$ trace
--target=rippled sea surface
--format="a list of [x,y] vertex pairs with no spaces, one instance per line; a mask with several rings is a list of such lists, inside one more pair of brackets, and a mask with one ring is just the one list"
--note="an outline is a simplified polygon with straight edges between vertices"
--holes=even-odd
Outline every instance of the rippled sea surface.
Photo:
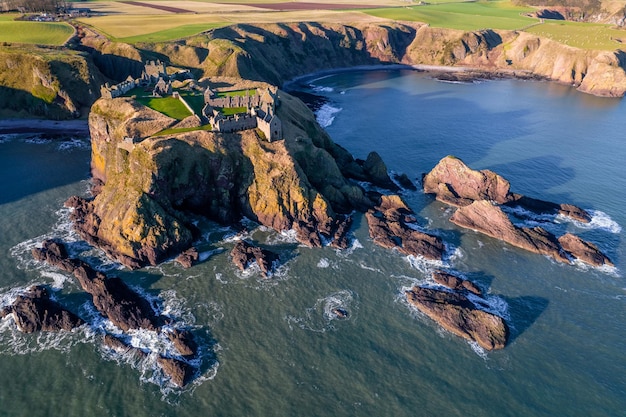
[[[281,235],[251,226],[248,238],[275,245],[286,263],[269,281],[256,272],[238,273],[227,256],[235,241],[232,230],[208,223],[199,246],[204,262],[186,271],[174,263],[132,272],[120,268],[86,246],[72,233],[62,201],[74,194],[86,194],[89,169],[88,138],[47,138],[25,135],[0,136],[0,307],[7,305],[25,288],[36,283],[49,284],[56,299],[89,320],[89,325],[62,335],[23,335],[17,331],[11,317],[0,321],[0,416],[433,416],[623,416],[626,409],[626,281],[624,277],[626,184],[626,105],[623,101],[590,97],[555,84],[506,80],[456,84],[439,82],[416,72],[398,70],[342,73],[302,80],[302,89],[326,98],[316,112],[333,139],[361,159],[376,149],[393,172],[404,173],[416,181],[443,157],[452,153],[474,168],[494,170],[509,179],[513,191],[550,201],[574,203],[594,214],[590,226],[559,219],[519,216],[519,223],[544,226],[558,235],[568,230],[598,245],[615,262],[616,268],[600,269],[560,264],[448,223],[452,211],[419,191],[402,193],[423,225],[443,237],[449,248],[444,264],[429,263],[375,247],[369,239],[364,218],[356,216],[353,245],[348,251],[299,247],[289,234]],[[71,241],[71,252],[126,280],[133,288],[155,299],[160,309],[191,329],[202,344],[201,375],[183,391],[170,387],[154,366],[154,356],[140,361],[109,352],[100,345],[101,332],[111,324],[99,318],[72,277],[31,261],[30,249],[47,236]],[[405,303],[403,292],[416,283],[429,283],[430,272],[439,265],[460,272],[486,290],[490,309],[506,317],[512,329],[512,340],[503,351],[487,352],[446,332]],[[132,343],[161,350],[159,336],[136,333]],[[331,311],[338,306],[349,313],[348,319],[338,319]]]

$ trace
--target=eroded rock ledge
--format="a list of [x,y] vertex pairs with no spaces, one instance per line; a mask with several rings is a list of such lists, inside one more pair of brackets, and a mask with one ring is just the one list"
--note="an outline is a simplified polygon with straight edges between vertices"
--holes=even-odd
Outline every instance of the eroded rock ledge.
[[589,222],[592,218],[585,210],[570,204],[558,204],[544,201],[511,192],[509,182],[498,174],[488,170],[477,171],[470,168],[459,159],[448,155],[440,161],[430,172],[423,177],[423,186],[426,193],[435,194],[436,199],[458,208],[449,220],[462,227],[472,229],[515,246],[532,252],[549,256],[560,262],[570,263],[573,258],[594,266],[613,265],[609,259],[594,245],[570,234],[565,235],[559,238],[541,227],[526,228],[514,225],[507,214],[502,210],[502,206],[519,206],[530,211],[555,215],[560,214],[581,222]]
[[[164,324],[170,324],[171,320],[156,313],[149,302],[130,288],[119,277],[109,277],[95,270],[82,260],[69,258],[64,244],[51,240],[45,240],[40,248],[34,248],[32,252],[35,259],[45,262],[66,272],[72,273],[84,290],[92,296],[92,302],[97,310],[125,333],[132,330],[143,329],[160,333],[164,331],[174,347],[180,354],[181,358],[160,356],[156,361],[175,386],[184,387],[198,371],[187,360],[197,356],[198,347],[191,333],[186,330],[163,328]],[[25,332],[41,330],[47,331],[63,329],[68,330],[84,323],[84,321],[50,300],[43,289],[36,287],[19,299],[2,314],[13,313],[20,329]],[[131,352],[141,359],[147,356],[147,352],[132,346],[116,335],[104,334],[103,343],[112,349],[126,353]]]

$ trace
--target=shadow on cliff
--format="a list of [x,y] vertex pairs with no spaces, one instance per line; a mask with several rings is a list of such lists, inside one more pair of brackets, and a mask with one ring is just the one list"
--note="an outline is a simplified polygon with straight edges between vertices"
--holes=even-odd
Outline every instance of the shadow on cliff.
[[508,323],[510,331],[509,344],[513,342],[533,324],[546,309],[549,303],[548,299],[542,297],[532,296],[522,296],[513,298],[504,296],[500,296],[507,302],[510,319]]
[[[325,70],[363,65],[375,65],[399,63],[415,33],[413,28],[403,26],[403,31],[384,26],[391,40],[388,52],[377,51],[381,57],[376,57],[367,48],[367,43],[364,32],[352,27],[345,27],[343,32],[315,23],[286,24],[282,23],[274,25],[278,34],[262,27],[245,24],[216,29],[213,32],[213,38],[229,40],[247,52],[236,56],[240,77],[269,82],[280,86],[285,81],[306,74]],[[285,65],[276,65],[280,61]]]

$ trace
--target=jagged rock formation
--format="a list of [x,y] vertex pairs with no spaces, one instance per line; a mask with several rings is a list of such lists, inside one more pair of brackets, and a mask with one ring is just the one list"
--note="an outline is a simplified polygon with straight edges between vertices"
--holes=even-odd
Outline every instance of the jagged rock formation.
[[466,206],[477,200],[487,200],[502,204],[510,201],[510,183],[500,175],[488,170],[477,171],[470,168],[461,160],[452,156],[446,156],[427,174],[423,178],[423,187],[425,193],[435,194],[437,200],[456,206]]
[[25,333],[31,333],[39,331],[53,332],[57,332],[62,330],[69,331],[83,324],[83,320],[54,301],[50,297],[47,289],[42,286],[32,286],[27,293],[19,295],[12,305],[6,307],[0,311],[0,319],[12,313],[19,330]]
[[534,212],[565,215],[581,222],[589,222],[592,218],[585,210],[570,204],[558,204],[540,200],[510,192],[510,185],[508,181],[494,172],[487,170],[477,171],[470,168],[459,159],[448,155],[440,161],[423,179],[424,192],[434,194],[437,200],[459,207],[449,220],[462,227],[469,228],[529,251],[550,256],[559,262],[570,263],[570,256],[595,266],[611,265],[610,260],[592,244],[570,234],[558,238],[541,227],[526,228],[515,226],[499,205],[518,206]]
[[466,339],[474,341],[487,350],[503,349],[508,341],[509,330],[505,320],[498,316],[479,309],[466,297],[460,293],[445,291],[417,286],[406,292],[407,301],[447,330]]
[[278,231],[296,229],[298,240],[309,246],[321,246],[322,237],[336,240],[335,245],[346,247],[344,217],[338,214],[371,205],[360,187],[348,181],[347,177],[366,177],[364,171],[344,149],[334,144],[316,123],[313,114],[301,102],[280,91],[281,105],[278,111],[283,123],[284,141],[265,142],[254,129],[231,133],[197,131],[173,135],[153,136],[157,132],[172,125],[172,120],[129,99],[100,100],[94,105],[89,122],[92,139],[92,173],[101,185],[98,195],[91,201],[74,197],[65,204],[74,208],[72,216],[77,230],[85,240],[101,248],[110,256],[131,268],[157,263],[186,249],[191,245],[195,230],[187,213],[195,213],[223,223],[232,223],[245,216]]
[[[35,259],[45,262],[62,270],[73,274],[83,289],[92,296],[93,304],[99,312],[124,332],[135,329],[143,329],[160,333],[169,319],[156,314],[149,302],[130,288],[119,277],[107,277],[102,273],[94,270],[82,260],[69,258],[63,244],[50,240],[45,240],[40,248],[34,248],[32,252]],[[47,294],[43,289],[36,287],[28,294],[19,297],[15,304],[2,311],[3,315],[13,312],[20,330],[27,332],[39,330],[57,330],[61,328],[68,330],[85,322],[47,298]],[[197,357],[198,347],[190,331],[175,329],[165,329],[166,335],[181,356],[181,359],[160,356],[157,360],[163,371],[176,386],[184,387],[197,372],[196,368],[184,360]],[[104,334],[103,344],[122,353],[131,353],[144,359],[148,353],[111,334]]]
[[270,251],[251,244],[243,240],[240,240],[231,251],[232,262],[242,271],[246,270],[254,261],[258,266],[265,278],[275,270],[275,263],[278,259],[279,256]]
[[412,211],[398,195],[387,196],[383,195],[374,209],[368,210],[366,217],[368,223],[370,236],[376,244],[385,248],[395,249],[407,255],[420,256],[432,260],[442,260],[445,248],[441,238],[414,229],[410,225],[416,222]]
[[571,254],[573,257],[593,266],[601,266],[605,265],[609,266],[613,266],[613,264],[608,257],[603,254],[594,244],[582,240],[581,238],[570,233],[568,233],[558,238],[558,241],[564,250]]
[[528,251],[549,256],[558,261],[569,263],[569,259],[562,250],[555,236],[540,227],[526,228],[515,226],[499,206],[495,205],[488,201],[483,200],[474,202],[468,206],[459,208],[451,217],[450,221],[460,226],[478,231],[487,235]]
[[46,262],[64,271],[72,273],[79,282],[84,291],[90,294],[95,307],[102,315],[108,318],[111,322],[122,330],[137,329],[157,330],[162,324],[164,319],[156,315],[149,302],[132,290],[118,277],[107,278],[103,273],[95,270],[83,261],[69,258],[63,245],[51,240],[43,241],[41,248],[34,248],[32,252],[35,259]]

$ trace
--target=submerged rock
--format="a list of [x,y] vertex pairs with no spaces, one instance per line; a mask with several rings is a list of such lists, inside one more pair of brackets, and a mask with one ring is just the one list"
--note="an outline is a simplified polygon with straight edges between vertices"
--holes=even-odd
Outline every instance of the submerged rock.
[[509,330],[505,320],[496,315],[480,310],[464,296],[458,293],[438,290],[417,286],[406,292],[407,300],[422,312],[435,321],[445,329],[468,340],[474,341],[487,350],[493,350],[505,348],[509,335]]
[[413,213],[398,195],[381,196],[379,204],[373,210],[369,210],[366,214],[370,236],[377,245],[390,249],[395,249],[407,255],[420,256],[432,260],[441,260],[445,249],[442,240],[438,237],[411,228],[409,224],[414,223]]
[[472,282],[468,280],[463,279],[457,276],[441,270],[438,270],[433,272],[432,276],[435,281],[436,282],[451,289],[458,291],[468,291],[482,297],[482,292],[479,287]]
[[42,286],[33,286],[25,293],[17,297],[13,304],[4,309],[0,314],[1,318],[12,313],[19,330],[25,333],[31,333],[39,331],[52,332],[65,331],[69,331],[84,324],[84,321],[79,317],[51,299],[46,288]]

